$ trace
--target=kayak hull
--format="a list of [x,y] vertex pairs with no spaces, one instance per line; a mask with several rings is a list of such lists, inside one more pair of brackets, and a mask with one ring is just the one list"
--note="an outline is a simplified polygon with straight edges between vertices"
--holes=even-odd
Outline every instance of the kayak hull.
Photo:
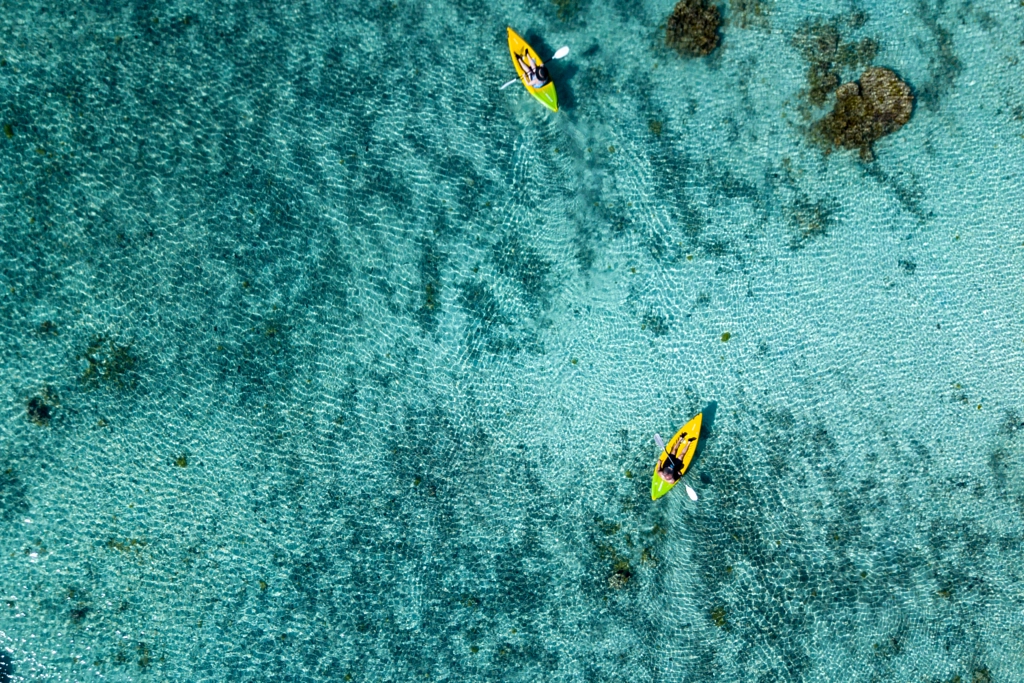
[[[702,421],[702,412],[680,428],[667,444],[661,453],[653,472],[651,494],[652,500],[656,500],[666,494],[678,483],[689,468],[695,454],[699,440]],[[658,471],[679,439],[693,438],[682,458],[683,462],[683,469],[678,480],[670,483],[660,477]]]
[[521,82],[530,94],[552,111],[558,112],[557,96],[554,83],[550,82],[538,89],[531,86],[517,57],[528,55],[538,67],[543,64],[534,49],[514,31],[511,27],[507,27],[509,48],[513,63]]

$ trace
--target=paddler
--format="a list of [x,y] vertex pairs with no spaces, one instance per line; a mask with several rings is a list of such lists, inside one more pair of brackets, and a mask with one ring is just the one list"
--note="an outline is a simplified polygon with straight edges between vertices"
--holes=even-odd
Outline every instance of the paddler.
[[658,475],[665,481],[669,483],[675,483],[679,479],[684,468],[684,464],[682,460],[679,456],[681,452],[684,458],[693,439],[689,439],[686,434],[682,434],[676,441],[671,451],[667,452],[666,457],[657,471]]
[[547,68],[542,64],[537,64],[527,51],[522,54],[516,54],[516,59],[524,74],[530,86],[535,89],[542,88],[552,81]]

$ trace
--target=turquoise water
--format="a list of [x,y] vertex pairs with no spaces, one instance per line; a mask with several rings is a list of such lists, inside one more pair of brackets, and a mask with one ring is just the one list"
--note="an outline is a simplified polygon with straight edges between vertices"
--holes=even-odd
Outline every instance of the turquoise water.
[[[0,599],[0,681],[115,681],[1024,681],[1024,281],[1024,7],[1015,2],[724,3],[720,47],[706,59],[683,59],[663,44],[671,1],[524,3],[4,3],[0,9],[0,202]],[[813,144],[808,128],[829,110],[808,102],[808,59],[796,39],[811,27],[833,27],[844,45],[877,42],[873,64],[896,70],[917,96],[912,121],[875,145],[875,162]],[[701,498],[693,503],[679,490],[652,504],[648,491],[656,431],[666,436],[703,409],[707,431],[688,480]],[[569,44],[569,58],[551,65],[563,110],[552,115],[516,84],[504,39],[510,24],[545,54]]]

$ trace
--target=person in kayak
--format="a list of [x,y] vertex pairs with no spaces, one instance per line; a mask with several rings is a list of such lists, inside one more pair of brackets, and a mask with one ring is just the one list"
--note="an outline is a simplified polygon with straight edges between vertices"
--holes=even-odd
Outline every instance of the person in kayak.
[[693,439],[688,439],[684,433],[676,442],[671,451],[667,452],[666,457],[658,469],[658,475],[664,480],[669,483],[674,483],[678,481],[684,468],[684,464],[680,454],[684,457],[688,450]]
[[551,82],[550,76],[546,67],[542,64],[537,64],[528,53],[516,54],[517,63],[522,69],[528,83],[533,89],[538,89],[542,88]]

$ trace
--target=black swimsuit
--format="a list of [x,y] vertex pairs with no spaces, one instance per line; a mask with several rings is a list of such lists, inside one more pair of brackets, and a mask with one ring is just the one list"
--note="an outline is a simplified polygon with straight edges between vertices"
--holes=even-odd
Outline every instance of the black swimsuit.
[[683,467],[683,461],[674,456],[669,453],[663,463],[661,470],[670,477],[673,481],[678,479]]
[[[661,471],[668,475],[675,482],[681,475],[684,465],[683,460],[670,452],[666,452],[666,458],[662,465]],[[689,450],[689,443],[686,443],[686,450]],[[676,450],[678,454],[678,442],[677,441]],[[685,434],[684,437],[680,437],[681,439],[685,438]]]

